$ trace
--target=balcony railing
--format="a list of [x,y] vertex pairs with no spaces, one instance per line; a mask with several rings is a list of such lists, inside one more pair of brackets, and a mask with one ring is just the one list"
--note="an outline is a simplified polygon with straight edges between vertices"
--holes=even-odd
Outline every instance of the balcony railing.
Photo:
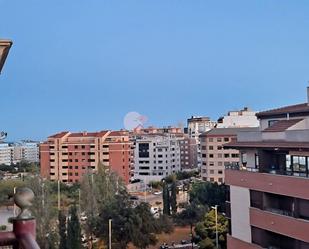
[[278,175],[293,176],[297,177],[308,178],[309,176],[306,172],[292,171],[289,170],[275,169],[279,167],[269,168],[260,169],[262,168],[256,168],[248,167],[237,164],[227,164],[229,165],[225,165],[225,169],[238,170],[242,171],[255,172],[273,174]]
[[25,188],[17,188],[14,197],[14,202],[21,210],[20,214],[16,217],[10,219],[13,224],[13,230],[8,232],[0,232],[0,249],[12,248],[15,249],[40,249],[40,248],[35,239],[36,229],[36,223],[35,219],[30,217],[26,212],[29,205],[34,196],[32,190]]

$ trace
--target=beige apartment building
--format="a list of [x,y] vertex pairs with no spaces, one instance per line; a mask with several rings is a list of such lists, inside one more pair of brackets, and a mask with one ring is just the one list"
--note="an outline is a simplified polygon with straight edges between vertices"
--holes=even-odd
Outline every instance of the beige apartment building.
[[231,142],[236,140],[238,132],[245,131],[254,131],[258,128],[216,128],[204,133],[200,136],[201,140],[201,150],[202,160],[201,175],[203,180],[213,182],[223,183],[225,178],[225,167],[231,165],[238,165],[240,161],[241,156],[237,149],[227,149],[223,148],[224,144]]

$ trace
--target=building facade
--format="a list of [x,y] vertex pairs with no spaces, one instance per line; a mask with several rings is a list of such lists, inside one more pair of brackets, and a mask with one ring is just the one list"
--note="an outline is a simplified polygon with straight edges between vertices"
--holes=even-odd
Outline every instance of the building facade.
[[39,162],[39,143],[35,142],[27,142],[21,141],[23,142],[9,143],[4,142],[0,144],[0,164],[11,165],[18,163],[22,161],[28,162],[31,163],[35,163]]
[[237,140],[230,143],[224,147],[240,150],[241,156],[240,166],[229,167],[226,171],[226,184],[229,185],[230,198],[227,204],[227,214],[231,218],[230,233],[228,237],[228,248],[233,249],[271,248],[292,249],[309,249],[309,238],[308,234],[309,226],[309,121],[309,102],[301,104],[294,105],[258,113],[257,116],[260,120],[260,126],[259,131],[238,133]]
[[80,181],[85,173],[96,172],[100,163],[114,171],[123,179],[125,183],[129,183],[131,175],[132,153],[132,144],[130,140],[129,133],[125,131],[102,131],[100,132],[83,132],[79,133],[63,132],[48,137],[48,140],[40,145],[40,154],[41,172],[42,176],[54,181],[58,180],[71,183]]
[[240,158],[239,151],[236,149],[226,148],[222,147],[227,143],[236,140],[237,133],[241,131],[256,130],[255,128],[216,128],[204,133],[200,136],[201,142],[201,152],[202,158],[201,175],[203,180],[213,182],[223,183],[225,178],[225,166],[230,165],[238,165]]
[[225,116],[218,119],[218,122],[216,126],[218,128],[229,128],[254,127],[258,127],[259,125],[259,121],[257,117],[256,116],[256,112],[252,111],[247,107],[243,107],[245,108],[239,111],[231,111]]
[[192,138],[189,138],[186,133],[183,138],[179,140],[180,150],[180,157],[181,171],[187,171],[198,170],[198,153],[196,140]]
[[197,155],[198,167],[201,167],[202,163],[201,150],[201,146],[200,135],[203,133],[208,131],[212,129],[216,126],[217,122],[213,121],[211,121],[209,117],[193,116],[187,120],[187,132],[189,136],[189,138],[191,138],[195,139],[197,146]]
[[134,162],[134,179],[140,179],[147,183],[151,181],[158,181],[168,176],[181,170],[180,161],[180,151],[179,140],[175,134],[165,133],[158,133],[156,134],[148,134],[140,135],[135,137]]

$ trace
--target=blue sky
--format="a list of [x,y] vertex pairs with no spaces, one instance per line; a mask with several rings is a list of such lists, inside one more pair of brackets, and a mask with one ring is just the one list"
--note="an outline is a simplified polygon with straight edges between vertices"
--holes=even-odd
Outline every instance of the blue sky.
[[147,116],[149,125],[171,125],[183,122],[191,115],[207,115],[215,119],[229,111],[247,106],[257,110],[261,110],[291,104],[305,102],[309,76],[309,2],[305,0],[294,1],[248,0],[223,1],[191,0],[53,0],[0,0],[0,38],[11,38],[14,42],[0,79],[1,93],[0,103],[1,113],[1,129],[9,133],[8,140],[27,139],[44,139],[50,134],[63,130],[94,130],[123,128],[123,118],[127,112],[136,111]]

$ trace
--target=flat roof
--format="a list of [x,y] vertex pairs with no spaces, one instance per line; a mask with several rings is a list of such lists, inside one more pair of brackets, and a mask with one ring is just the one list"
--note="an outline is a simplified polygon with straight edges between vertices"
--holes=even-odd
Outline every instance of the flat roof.
[[307,102],[305,103],[298,104],[286,106],[278,108],[265,111],[257,113],[256,116],[259,118],[266,117],[270,117],[274,116],[290,114],[294,114],[309,113],[309,105]]

